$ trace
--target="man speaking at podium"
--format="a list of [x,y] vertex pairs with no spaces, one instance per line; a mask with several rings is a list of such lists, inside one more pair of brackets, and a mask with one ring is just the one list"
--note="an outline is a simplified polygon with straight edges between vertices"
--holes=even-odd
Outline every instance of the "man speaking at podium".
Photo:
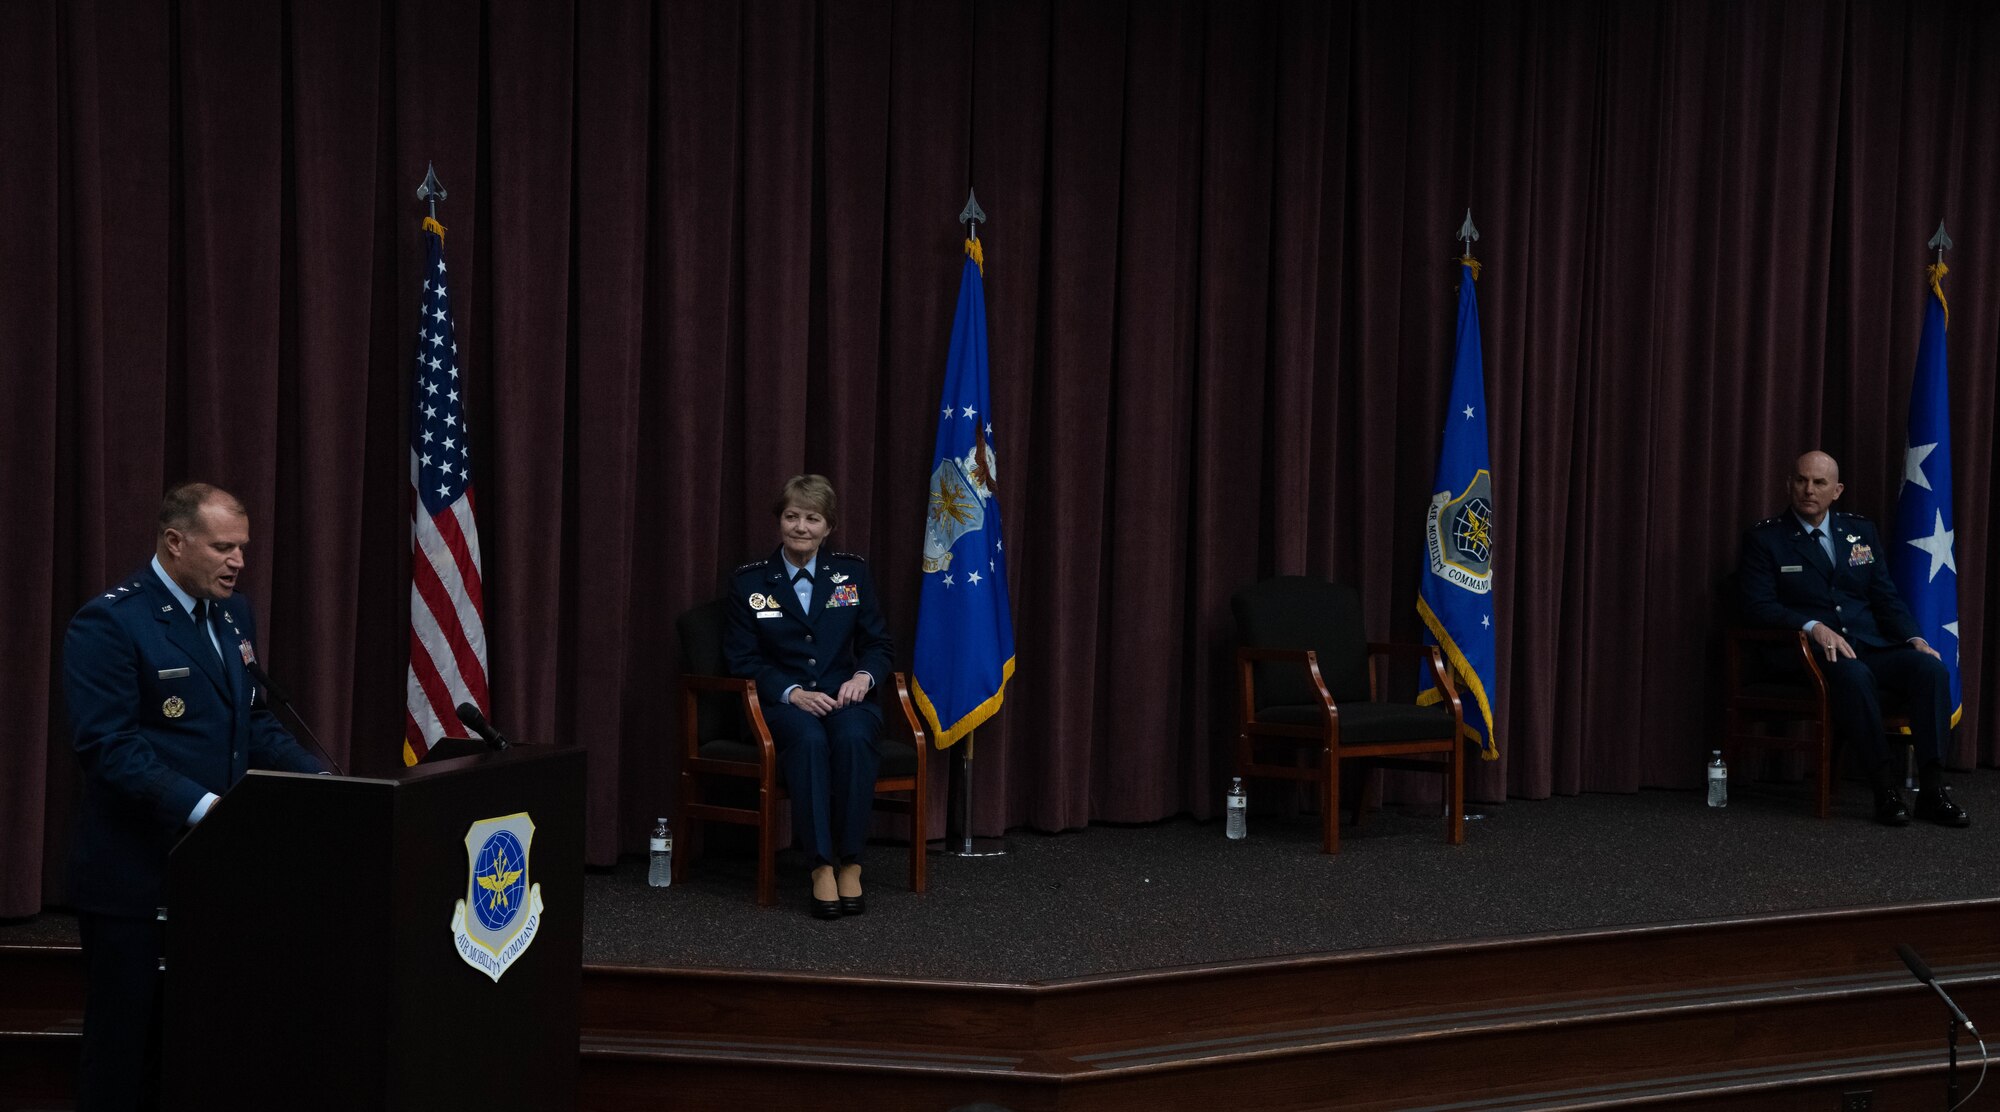
[[70,901],[78,909],[88,979],[78,1107],[86,1111],[151,1107],[157,1101],[159,972],[165,930],[155,914],[164,903],[168,855],[176,841],[251,767],[315,773],[324,769],[281,727],[251,677],[256,629],[247,599],[235,596],[249,538],[249,519],[239,499],[206,483],[183,483],[167,493],[160,512],[154,559],[82,606],[69,625],[64,648],[64,691],[84,787],[71,861]]

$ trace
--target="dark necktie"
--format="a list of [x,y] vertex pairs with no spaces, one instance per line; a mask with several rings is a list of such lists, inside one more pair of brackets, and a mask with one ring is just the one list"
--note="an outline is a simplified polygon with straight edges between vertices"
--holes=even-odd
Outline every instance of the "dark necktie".
[[791,582],[795,584],[801,580],[812,581],[813,576],[810,570],[801,568],[793,576]]
[[208,642],[221,659],[220,638],[213,635],[210,623],[212,610],[209,600],[199,599],[194,603],[193,614],[200,639]]
[[1834,562],[1831,546],[1827,541],[1826,535],[1822,528],[1815,527],[1809,531],[1809,535],[1813,540],[1815,544],[1826,558],[1830,567]]

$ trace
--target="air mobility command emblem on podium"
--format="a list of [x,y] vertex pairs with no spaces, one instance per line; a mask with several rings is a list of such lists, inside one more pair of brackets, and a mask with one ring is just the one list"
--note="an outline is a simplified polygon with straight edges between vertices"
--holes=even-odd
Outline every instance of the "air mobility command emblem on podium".
[[539,885],[530,882],[529,859],[535,826],[526,812],[474,822],[464,839],[470,867],[465,897],[456,903],[451,925],[458,953],[464,961],[496,982],[525,951],[537,934],[544,907]]
[[1427,517],[1426,542],[1431,573],[1469,591],[1484,595],[1491,589],[1491,555],[1493,515],[1490,474],[1484,469],[1479,469],[1465,492],[1455,497],[1449,489],[1434,494]]

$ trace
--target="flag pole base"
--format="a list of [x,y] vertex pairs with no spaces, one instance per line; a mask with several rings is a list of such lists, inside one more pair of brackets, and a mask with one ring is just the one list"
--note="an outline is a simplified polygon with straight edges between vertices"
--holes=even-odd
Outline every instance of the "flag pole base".
[[946,838],[943,843],[927,847],[927,852],[937,853],[946,856],[965,858],[982,858],[1006,856],[1009,852],[1005,838],[981,837],[967,838]]
[[974,837],[972,815],[974,737],[969,734],[953,749],[949,775],[946,833],[940,852],[945,855],[963,858],[1004,857],[1008,852],[1004,838]]

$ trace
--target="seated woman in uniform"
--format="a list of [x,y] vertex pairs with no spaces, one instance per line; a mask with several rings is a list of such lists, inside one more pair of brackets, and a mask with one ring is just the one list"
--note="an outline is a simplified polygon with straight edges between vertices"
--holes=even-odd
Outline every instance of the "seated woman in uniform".
[[731,674],[755,680],[764,716],[776,746],[781,775],[791,799],[794,832],[811,858],[813,913],[828,920],[865,911],[860,858],[866,841],[878,768],[881,711],[869,692],[890,674],[894,651],[866,563],[860,556],[821,550],[837,521],[835,492],[826,478],[802,474],[787,481],[773,506],[781,544],[771,557],[742,566],[733,573],[725,648]]

